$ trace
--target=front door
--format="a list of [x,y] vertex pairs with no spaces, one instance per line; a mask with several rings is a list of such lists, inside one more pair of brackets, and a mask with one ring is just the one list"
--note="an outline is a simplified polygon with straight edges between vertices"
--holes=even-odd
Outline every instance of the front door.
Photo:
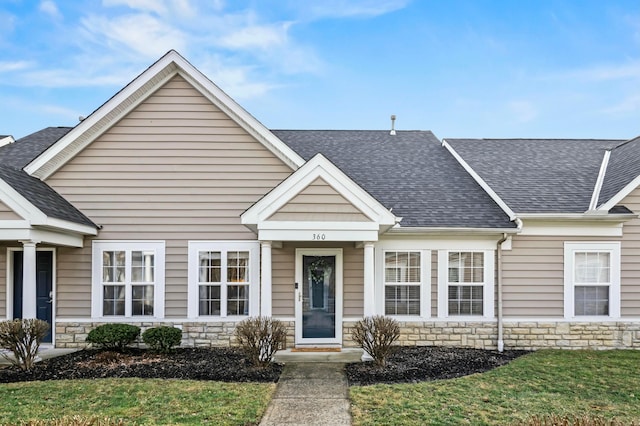
[[[52,319],[53,263],[53,251],[48,250],[44,251],[36,251],[36,306],[37,310],[36,317],[49,323],[51,327],[48,334],[42,342],[51,344],[53,323]],[[22,318],[23,288],[23,251],[13,251],[13,318]]]
[[296,254],[296,345],[339,345],[342,341],[342,251],[338,249],[297,249]]

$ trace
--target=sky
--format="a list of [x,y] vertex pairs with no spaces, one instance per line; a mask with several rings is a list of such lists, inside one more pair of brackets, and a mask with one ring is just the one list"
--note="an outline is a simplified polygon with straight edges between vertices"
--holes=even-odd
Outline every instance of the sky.
[[76,126],[79,116],[87,116],[170,49],[174,48],[269,129],[389,129],[391,113],[396,115],[397,130],[431,130],[440,138],[598,138],[629,139],[640,135],[640,0],[191,0],[1,0],[0,13],[0,134],[11,134],[17,139],[48,126]]

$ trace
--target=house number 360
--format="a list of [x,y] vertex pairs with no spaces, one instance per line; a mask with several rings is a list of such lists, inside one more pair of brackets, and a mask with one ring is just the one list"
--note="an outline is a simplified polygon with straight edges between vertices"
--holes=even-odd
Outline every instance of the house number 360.
[[312,240],[325,240],[326,236],[324,233],[314,233],[313,236]]

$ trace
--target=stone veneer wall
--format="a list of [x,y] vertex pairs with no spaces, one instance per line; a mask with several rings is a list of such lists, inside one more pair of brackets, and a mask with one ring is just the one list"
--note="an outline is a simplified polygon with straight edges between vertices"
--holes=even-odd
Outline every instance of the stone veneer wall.
[[[631,348],[640,349],[640,322],[561,322],[547,321],[515,322],[504,321],[504,349],[519,349],[532,350],[544,348],[583,349],[614,349]],[[497,349],[497,326],[495,321],[487,322],[439,322],[400,322],[401,332],[399,344],[407,346],[434,346],[467,347],[481,349]],[[222,347],[235,345],[234,331],[237,322],[130,322],[141,327],[143,331],[149,328],[163,325],[181,327],[183,332],[182,346],[211,347]],[[81,348],[88,345],[85,341],[88,331],[106,322],[84,323],[65,322],[56,324],[56,348]],[[343,328],[343,347],[357,347],[350,337],[355,322],[345,322]],[[294,346],[294,321],[283,321],[288,330],[286,347],[290,348]]]

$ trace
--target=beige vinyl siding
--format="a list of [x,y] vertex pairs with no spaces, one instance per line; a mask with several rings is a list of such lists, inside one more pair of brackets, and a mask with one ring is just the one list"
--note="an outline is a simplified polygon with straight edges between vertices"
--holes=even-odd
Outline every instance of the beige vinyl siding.
[[285,243],[282,248],[273,248],[272,253],[272,286],[273,290],[272,311],[274,316],[285,317],[291,317],[295,316],[294,305],[295,261],[295,249],[320,247],[325,248],[343,248],[343,316],[359,317],[363,315],[363,285],[364,263],[364,250],[355,248],[353,243],[330,243],[306,244],[300,247],[294,243]]
[[0,220],[20,220],[23,218],[17,214],[5,204],[2,202],[0,202]]
[[[292,170],[180,77],[175,77],[50,177],[46,182],[101,227],[98,240],[162,240],[166,242],[166,281],[165,314],[169,318],[187,316],[187,245],[189,240],[256,240],[256,235],[240,223],[240,214],[291,174]],[[58,315],[64,317],[88,317],[90,312],[91,241],[87,239],[84,249],[64,249],[59,255],[58,289],[60,293]]]
[[[634,219],[624,224],[623,229],[623,235],[621,253],[621,316],[626,317],[640,317],[640,219]],[[637,213],[640,212],[640,189],[637,188],[620,203]]]
[[505,317],[524,317],[529,318],[552,317],[564,317],[564,242],[593,241],[618,241],[619,238],[555,236],[523,236],[519,235],[513,237],[512,250],[503,250],[503,310]]
[[354,206],[325,181],[321,178],[318,178],[295,196],[285,205],[272,215],[268,220],[279,221],[347,221],[351,222],[362,221],[368,222],[371,220]]

